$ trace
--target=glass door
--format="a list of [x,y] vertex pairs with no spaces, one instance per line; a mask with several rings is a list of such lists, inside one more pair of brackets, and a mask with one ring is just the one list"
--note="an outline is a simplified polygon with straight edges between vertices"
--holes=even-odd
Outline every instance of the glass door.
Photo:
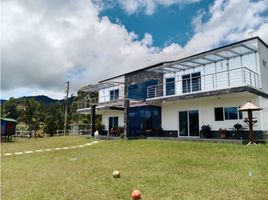
[[198,110],[193,110],[188,112],[189,118],[189,136],[199,136],[199,119]]
[[179,114],[179,136],[199,136],[199,115],[198,110],[191,110],[189,111],[180,111]]

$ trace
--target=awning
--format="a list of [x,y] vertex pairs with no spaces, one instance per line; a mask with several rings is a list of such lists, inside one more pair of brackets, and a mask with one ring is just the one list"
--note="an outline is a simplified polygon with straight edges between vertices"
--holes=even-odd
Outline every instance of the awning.
[[97,84],[93,85],[90,85],[82,87],[80,90],[86,92],[98,92],[100,90],[113,87],[118,86],[123,84],[125,83],[119,82],[105,82]]

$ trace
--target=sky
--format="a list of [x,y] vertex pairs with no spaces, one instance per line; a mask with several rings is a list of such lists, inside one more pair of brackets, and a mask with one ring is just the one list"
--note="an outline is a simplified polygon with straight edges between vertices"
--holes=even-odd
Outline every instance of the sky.
[[177,59],[244,39],[254,36],[258,36],[268,44],[268,0],[74,0],[1,0],[1,99],[8,99],[12,97],[39,95],[46,95],[52,98],[59,99],[64,98],[65,86],[66,81],[70,81],[70,94],[76,95],[79,88],[89,84],[94,84],[101,80],[145,67],[160,62]]

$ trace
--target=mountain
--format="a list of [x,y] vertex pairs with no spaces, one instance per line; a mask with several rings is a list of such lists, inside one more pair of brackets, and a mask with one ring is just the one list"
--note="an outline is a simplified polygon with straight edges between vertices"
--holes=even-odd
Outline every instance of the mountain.
[[[18,98],[15,99],[19,100],[24,99],[33,98],[37,101],[46,105],[49,105],[55,103],[64,103],[65,100],[63,99],[59,100],[50,98],[50,97],[43,95],[39,95],[35,96],[26,96]],[[72,96],[68,98],[68,103],[72,103],[74,98],[74,96]],[[3,104],[7,101],[9,100],[2,100],[1,98],[0,102],[1,100],[1,104]]]

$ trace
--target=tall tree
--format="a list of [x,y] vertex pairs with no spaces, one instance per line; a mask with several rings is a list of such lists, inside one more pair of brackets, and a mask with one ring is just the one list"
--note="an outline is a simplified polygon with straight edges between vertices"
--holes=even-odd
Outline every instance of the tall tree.
[[33,98],[25,98],[25,102],[24,119],[25,122],[28,126],[30,131],[35,135],[35,130],[39,128],[40,115],[40,111],[41,105]]
[[2,105],[1,106],[1,117],[3,117],[17,119],[19,115],[19,111],[18,113],[17,108],[18,103],[12,96],[9,100]]

